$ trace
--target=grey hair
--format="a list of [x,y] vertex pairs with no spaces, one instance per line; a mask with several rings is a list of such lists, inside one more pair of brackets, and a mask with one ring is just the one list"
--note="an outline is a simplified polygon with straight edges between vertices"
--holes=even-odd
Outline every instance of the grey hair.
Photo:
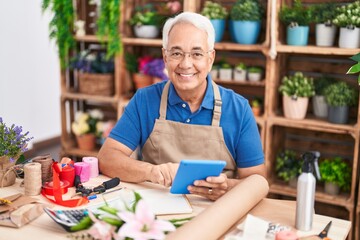
[[192,12],[183,12],[172,18],[169,18],[164,25],[163,29],[162,40],[163,48],[166,49],[168,44],[168,37],[170,32],[173,27],[174,26],[179,23],[189,23],[201,30],[204,30],[207,34],[207,40],[209,48],[209,50],[213,50],[214,46],[215,38],[215,31],[213,26],[208,18],[200,14]]

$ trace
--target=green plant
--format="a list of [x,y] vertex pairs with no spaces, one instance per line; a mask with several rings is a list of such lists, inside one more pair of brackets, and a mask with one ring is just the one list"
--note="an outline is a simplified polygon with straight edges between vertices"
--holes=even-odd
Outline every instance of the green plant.
[[322,76],[318,78],[317,77],[314,81],[315,93],[317,95],[323,96],[324,95],[324,91],[326,88],[328,86],[337,81],[333,78],[331,78],[326,76]]
[[78,136],[85,134],[91,133],[96,135],[100,134],[97,131],[97,126],[96,128],[97,123],[103,119],[104,115],[102,111],[98,109],[93,109],[87,112],[80,111],[76,112],[75,117],[75,121],[71,123],[71,128],[74,134]]
[[339,186],[342,190],[347,191],[350,189],[351,179],[351,175],[352,171],[350,166],[345,162],[343,161],[341,157],[336,157],[332,159],[326,159],[320,162],[319,167],[320,172],[321,176],[321,180],[325,182],[330,182]]
[[82,72],[93,73],[113,73],[114,71],[114,63],[113,59],[107,60],[104,52],[98,51],[92,51],[88,49],[78,53],[75,57],[71,59],[70,64],[70,69],[75,69]]
[[122,42],[120,37],[119,28],[120,15],[120,11],[119,7],[121,3],[121,0],[101,0],[100,13],[97,22],[98,31],[97,29],[97,35],[100,41],[105,45],[105,37],[107,37],[107,53],[106,57],[109,59],[122,51]]
[[58,47],[58,50],[61,68],[64,69],[67,67],[68,59],[69,52],[73,51],[75,46],[75,42],[73,34],[74,22],[74,16],[73,1],[69,0],[43,0],[42,5],[42,12],[48,11],[52,12],[53,16],[49,24],[49,35],[50,39],[54,39]]
[[235,64],[235,69],[240,70],[246,70],[247,68],[245,63],[242,62],[238,63],[236,66]]
[[251,106],[254,108],[258,108],[262,106],[262,99],[258,98],[254,98],[251,102]]
[[294,178],[300,175],[301,173],[302,163],[302,159],[298,157],[296,152],[291,150],[286,150],[277,154],[276,159],[276,164],[275,168],[277,176],[286,182],[290,182],[290,179]]
[[233,6],[230,12],[230,17],[232,20],[253,21],[261,21],[263,17],[264,13],[264,9],[260,2],[257,0],[237,0],[235,4]]
[[283,94],[283,95],[290,96],[294,98],[301,97],[310,97],[314,95],[315,95],[314,85],[313,80],[313,78],[304,76],[302,72],[294,72],[296,73],[292,76],[285,76],[282,80],[282,82],[279,88],[279,92]]
[[226,19],[228,15],[227,9],[219,4],[219,3],[208,1],[206,1],[204,7],[201,12],[201,14],[210,19]]
[[228,63],[223,63],[220,65],[220,69],[230,69],[233,67]]
[[138,65],[139,65],[137,56],[134,54],[127,52],[126,52],[124,56],[125,60],[126,68],[130,73],[137,73],[139,72]]
[[[360,71],[360,53],[359,53],[355,55],[350,58],[351,59],[355,61],[356,63],[357,61],[357,63],[350,67],[350,68],[347,72],[347,74],[352,74],[359,73]],[[360,86],[360,74],[358,77],[358,83]]]
[[357,91],[345,82],[341,81],[329,85],[324,91],[325,97],[325,99],[328,105],[333,106],[351,106],[356,104],[357,95]]
[[336,16],[336,10],[337,6],[336,4],[331,2],[327,2],[327,3],[316,4],[312,6],[312,9],[313,19],[315,23],[319,23],[321,24],[323,23],[327,25],[331,25],[335,16]]
[[15,124],[12,124],[10,128],[4,123],[2,118],[0,116],[0,157],[5,156],[9,157],[10,162],[14,162],[21,154],[27,150],[26,146],[29,141],[34,138],[28,136],[29,132],[24,133],[21,131],[23,131],[21,126],[15,126]]
[[290,7],[286,5],[282,6],[279,13],[279,17],[280,21],[281,21],[287,25],[294,26],[305,26],[309,25],[312,20],[312,13],[311,8],[302,5],[301,0],[294,0],[294,6]]
[[251,66],[253,67],[249,67],[248,70],[249,73],[262,73],[263,69],[261,67]]
[[153,4],[148,3],[144,5],[135,7],[133,17],[129,20],[129,24],[133,26],[150,25],[152,25],[159,26],[159,25],[161,21],[161,16],[157,13],[155,8],[154,8]]
[[346,27],[352,29],[355,27],[360,27],[360,1],[355,1],[355,2],[344,5],[337,7],[336,11],[337,13],[334,19],[333,18],[333,23],[339,27]]

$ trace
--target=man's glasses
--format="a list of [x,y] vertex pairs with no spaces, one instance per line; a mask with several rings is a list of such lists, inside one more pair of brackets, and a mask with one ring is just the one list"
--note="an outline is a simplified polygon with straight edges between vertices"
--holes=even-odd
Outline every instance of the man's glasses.
[[189,52],[185,52],[181,50],[177,49],[171,49],[169,50],[165,49],[165,50],[168,54],[169,58],[176,61],[180,61],[184,59],[185,55],[187,54],[195,61],[199,61],[204,59],[205,55],[213,51],[213,50],[208,51],[198,50],[193,50]]

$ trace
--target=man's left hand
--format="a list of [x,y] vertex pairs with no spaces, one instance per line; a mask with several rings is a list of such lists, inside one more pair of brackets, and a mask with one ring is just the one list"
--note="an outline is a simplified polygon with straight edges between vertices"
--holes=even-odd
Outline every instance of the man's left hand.
[[216,200],[226,193],[229,189],[227,176],[224,174],[219,175],[221,176],[215,177],[207,177],[206,180],[197,180],[195,181],[193,186],[189,186],[188,189],[191,194],[195,194],[203,196],[211,200]]

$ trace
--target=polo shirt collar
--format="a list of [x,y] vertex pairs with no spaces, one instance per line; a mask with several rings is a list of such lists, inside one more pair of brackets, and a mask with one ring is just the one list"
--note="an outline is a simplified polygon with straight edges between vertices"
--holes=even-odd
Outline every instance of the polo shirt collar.
[[[214,96],[213,87],[211,83],[211,77],[208,76],[207,79],[207,86],[205,96],[200,107],[201,108],[213,109],[214,107]],[[183,103],[183,101],[178,95],[172,83],[171,84],[169,90],[169,95],[168,100],[170,105],[174,105],[178,104]]]

